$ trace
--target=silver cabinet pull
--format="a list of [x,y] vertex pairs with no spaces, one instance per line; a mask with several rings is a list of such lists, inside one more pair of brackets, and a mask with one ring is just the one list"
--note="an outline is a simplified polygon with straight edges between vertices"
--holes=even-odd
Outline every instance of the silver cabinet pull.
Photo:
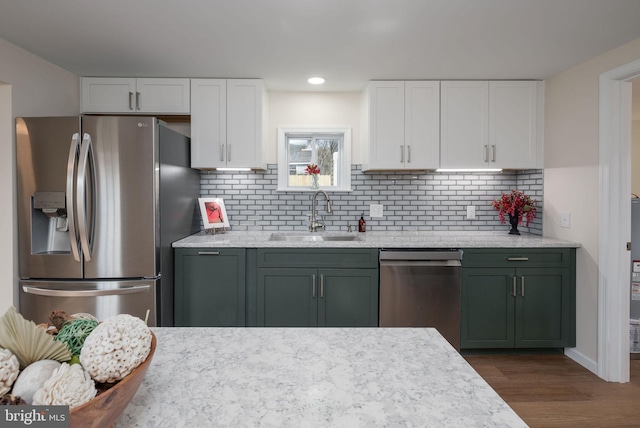
[[133,92],[130,91],[129,94],[129,108],[130,110],[134,110],[133,103]]
[[227,162],[230,162],[231,160],[231,144],[227,144]]
[[492,162],[496,162],[496,145],[492,145]]
[[316,297],[316,274],[312,275],[312,298],[315,299]]
[[529,260],[528,257],[511,257],[507,258],[507,261],[527,261]]
[[320,298],[324,298],[324,275],[320,275]]
[[400,162],[403,163],[404,163],[404,146],[401,145],[400,147],[401,157]]
[[141,110],[141,94],[140,92],[136,92],[136,105],[138,110]]
[[516,292],[517,282],[517,278],[518,277],[514,276],[512,278],[512,296],[515,297],[517,296],[517,290]]
[[218,251],[200,251],[199,250],[198,255],[220,255],[220,252]]
[[525,278],[523,275],[521,278],[521,296],[524,297],[525,295]]
[[411,146],[409,145],[407,145],[407,163],[410,163],[411,161]]
[[225,152],[224,147],[225,146],[224,144],[220,144],[220,161],[223,162],[224,160],[224,150]]

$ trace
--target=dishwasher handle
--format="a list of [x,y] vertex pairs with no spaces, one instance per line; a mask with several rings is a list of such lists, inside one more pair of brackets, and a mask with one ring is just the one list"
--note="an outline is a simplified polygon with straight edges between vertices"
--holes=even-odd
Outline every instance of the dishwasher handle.
[[386,261],[430,261],[428,262],[437,261],[449,261],[451,260],[458,261],[462,260],[463,251],[461,250],[422,251],[416,251],[388,250],[382,249],[379,257],[381,262]]
[[391,266],[414,267],[461,267],[461,263],[460,260],[384,260],[380,259],[380,266]]

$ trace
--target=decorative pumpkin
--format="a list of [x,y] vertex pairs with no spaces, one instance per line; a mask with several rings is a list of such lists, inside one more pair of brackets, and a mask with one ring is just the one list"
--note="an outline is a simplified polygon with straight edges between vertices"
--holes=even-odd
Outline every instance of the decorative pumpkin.
[[64,362],[34,395],[32,405],[67,405],[73,408],[81,405],[89,401],[95,397],[97,392],[94,382],[86,371],[79,365],[70,365]]

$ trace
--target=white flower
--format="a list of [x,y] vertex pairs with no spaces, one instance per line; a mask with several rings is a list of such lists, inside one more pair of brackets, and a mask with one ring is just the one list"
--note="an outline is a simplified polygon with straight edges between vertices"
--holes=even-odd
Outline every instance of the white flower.
[[0,396],[2,396],[10,390],[19,373],[19,363],[16,356],[10,351],[6,349],[0,348]]
[[97,392],[94,383],[89,374],[78,364],[70,365],[64,362],[34,395],[32,405],[67,405],[73,408],[81,405],[89,401],[95,397]]

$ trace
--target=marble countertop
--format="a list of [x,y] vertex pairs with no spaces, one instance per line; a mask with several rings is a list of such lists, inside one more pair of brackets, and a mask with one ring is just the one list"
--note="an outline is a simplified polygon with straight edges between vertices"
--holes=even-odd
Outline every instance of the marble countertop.
[[241,427],[351,427],[393,426],[412,427],[527,427],[516,414],[435,329],[335,328],[152,328],[157,338],[157,348],[151,365],[137,393],[118,420],[115,426],[138,427],[211,427],[218,426]]
[[389,231],[359,233],[333,232],[318,232],[313,235],[355,235],[361,240],[355,241],[269,241],[270,236],[274,233],[293,235],[310,235],[312,232],[298,231],[281,231],[277,232],[265,231],[229,231],[223,234],[219,232],[214,235],[201,232],[172,243],[174,248],[238,247],[243,248],[280,248],[284,247],[315,248],[465,248],[573,248],[581,247],[579,243],[543,237],[538,235],[525,234],[521,235],[510,235],[506,232],[471,232],[467,231],[449,232]]

